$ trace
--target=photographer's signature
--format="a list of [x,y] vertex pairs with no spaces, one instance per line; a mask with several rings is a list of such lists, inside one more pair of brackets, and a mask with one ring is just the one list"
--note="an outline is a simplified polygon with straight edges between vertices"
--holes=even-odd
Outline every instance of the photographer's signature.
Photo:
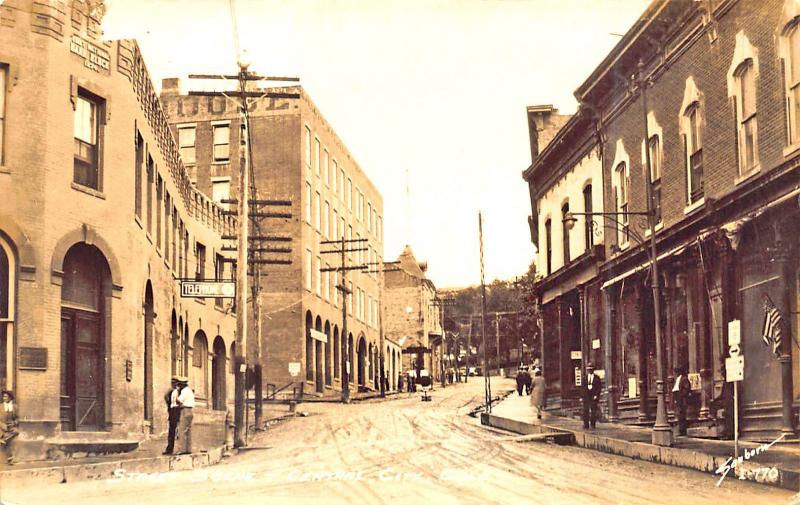
[[[729,457],[714,473],[722,475],[716,485],[718,488],[729,472],[734,469],[734,474],[739,473],[739,478],[743,480],[746,479],[746,473],[742,471],[737,473],[736,469],[743,466],[744,461],[748,461],[752,458],[765,452],[769,449],[776,443],[782,440],[786,436],[783,433],[780,437],[768,444],[763,444],[751,450],[745,448],[742,456],[737,458]],[[774,482],[778,480],[779,473],[776,467],[771,468],[767,467],[765,468],[759,468],[755,469],[754,480],[760,481],[767,480]]]

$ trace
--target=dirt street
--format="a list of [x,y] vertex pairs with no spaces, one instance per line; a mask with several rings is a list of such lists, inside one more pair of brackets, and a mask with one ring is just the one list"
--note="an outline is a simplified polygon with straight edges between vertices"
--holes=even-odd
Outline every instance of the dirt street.
[[[29,504],[80,503],[84,505],[161,504],[370,504],[430,503],[435,504],[671,504],[787,504],[793,501],[792,493],[729,478],[716,488],[717,477],[695,471],[663,466],[587,450],[535,442],[514,442],[514,436],[483,429],[476,419],[464,415],[483,398],[483,379],[477,378],[468,384],[435,389],[432,402],[421,402],[418,395],[387,401],[374,401],[346,406],[337,404],[302,404],[297,410],[309,413],[273,428],[251,440],[251,448],[219,465],[202,470],[144,475],[127,475],[110,480],[2,490],[2,503]],[[503,389],[494,380],[493,391]],[[510,381],[502,383],[510,389]]]

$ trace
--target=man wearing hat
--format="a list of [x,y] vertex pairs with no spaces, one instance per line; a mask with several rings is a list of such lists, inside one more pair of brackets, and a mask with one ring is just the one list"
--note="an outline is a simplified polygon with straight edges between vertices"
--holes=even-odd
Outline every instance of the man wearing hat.
[[586,377],[581,389],[581,393],[583,404],[583,425],[585,429],[590,427],[594,429],[598,417],[599,401],[602,388],[602,382],[600,378],[594,374],[594,367],[592,363],[587,363],[586,368]]
[[193,416],[193,408],[195,404],[195,399],[194,394],[188,383],[188,379],[182,376],[178,378],[178,394],[176,401],[180,409],[180,418],[178,428],[178,434],[182,441],[183,451],[178,454],[190,454],[192,451],[192,433],[191,435]]
[[176,433],[180,418],[181,409],[177,402],[179,391],[178,383],[179,377],[177,376],[173,376],[171,382],[171,387],[165,395],[164,398],[168,412],[168,423],[169,427],[168,438],[168,444],[163,454],[168,455],[173,453]]

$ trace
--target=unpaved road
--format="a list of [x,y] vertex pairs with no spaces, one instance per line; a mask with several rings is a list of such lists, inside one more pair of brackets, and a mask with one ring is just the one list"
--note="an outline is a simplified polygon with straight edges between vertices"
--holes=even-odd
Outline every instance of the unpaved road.
[[513,437],[482,429],[476,420],[463,414],[483,398],[483,380],[433,391],[433,402],[420,402],[419,397],[405,395],[400,399],[349,405],[325,404],[305,404],[299,407],[310,415],[296,418],[259,435],[250,445],[256,447],[209,469],[150,475],[130,475],[120,479],[46,486],[32,484],[23,489],[3,490],[3,503],[28,504],[80,503],[85,505],[162,504],[389,504],[608,504],[771,504],[789,504],[798,500],[790,492],[729,478],[718,488],[714,475],[638,461],[583,449],[532,442],[522,443],[511,441]]

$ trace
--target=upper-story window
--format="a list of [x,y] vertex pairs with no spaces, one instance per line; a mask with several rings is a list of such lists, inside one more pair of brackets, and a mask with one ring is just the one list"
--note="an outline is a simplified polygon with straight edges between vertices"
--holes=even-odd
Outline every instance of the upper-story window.
[[321,219],[321,201],[320,203],[321,196],[319,192],[316,191],[314,201],[314,221],[315,227],[318,232],[322,232]]
[[330,182],[329,177],[330,177],[329,164],[329,153],[326,147],[323,151],[323,163],[322,168],[323,172],[322,176],[324,183],[328,186],[330,186]]
[[212,191],[212,198],[215,202],[219,203],[221,207],[227,210],[231,207],[229,203],[223,203],[223,200],[230,200],[230,188],[231,178],[227,176],[224,177],[211,177]]
[[213,125],[213,162],[228,162],[230,158],[230,124],[220,124],[218,125]]
[[549,275],[552,273],[552,237],[551,220],[547,219],[545,222],[546,258],[546,274]]
[[649,138],[648,145],[650,165],[651,206],[655,216],[654,222],[658,223],[662,221],[661,206],[661,167],[662,161],[661,157],[660,136],[654,135]]
[[784,62],[785,82],[787,129],[787,140],[789,145],[800,145],[800,16],[797,16],[785,25],[781,42],[781,51]]
[[[584,218],[585,226],[584,234],[586,250],[590,250],[594,244],[593,240],[592,217],[588,215]],[[592,194],[592,185],[590,184],[584,188],[583,193],[584,212],[590,215],[593,211]]]
[[735,114],[737,125],[737,136],[739,155],[739,164],[740,174],[746,174],[755,168],[758,160],[757,143],[756,91],[754,67],[750,59],[740,65],[735,74],[738,94],[735,100]]
[[617,243],[625,245],[629,241],[628,232],[628,221],[630,180],[628,175],[627,164],[621,161],[616,167],[614,173],[614,198],[616,205],[616,211],[622,215],[619,217],[620,225],[617,231]]
[[332,160],[332,165],[330,174],[333,194],[336,195],[338,192],[338,165],[336,159]]
[[347,204],[348,210],[352,210],[352,180],[348,177],[347,183],[346,196],[347,200]]
[[191,165],[196,163],[196,150],[195,146],[196,140],[196,127],[192,125],[185,125],[187,126],[178,125],[178,137],[180,155],[185,165]]
[[75,103],[74,118],[74,182],[93,189],[100,189],[99,165],[100,155],[99,149],[100,129],[100,115],[103,105],[100,99],[83,91],[79,90]]
[[198,242],[196,244],[196,280],[200,281],[205,280],[206,256],[206,250],[205,245]]
[[143,198],[142,191],[145,149],[144,141],[137,129],[135,139],[135,186],[134,190],[135,196],[135,214],[140,220],[142,217],[142,200]]
[[318,138],[315,138],[314,158],[315,174],[320,177],[320,142]]
[[565,203],[562,207],[561,211],[562,213],[562,236],[563,258],[563,264],[566,266],[570,261],[570,237],[568,225],[566,219],[569,212],[569,204]]
[[703,147],[700,116],[700,103],[695,101],[685,110],[684,115],[688,130],[685,134],[684,138],[686,150],[687,187],[688,201],[691,204],[703,198],[704,192]]
[[312,216],[312,211],[311,213],[312,205],[312,189],[310,184],[306,182],[306,187],[305,210],[305,219],[307,223],[311,224]]
[[0,166],[4,165],[4,147],[5,113],[5,100],[7,76],[8,72],[8,67],[0,64]]
[[311,168],[311,133],[310,129],[307,125],[305,128],[304,146],[305,156],[305,163],[308,170],[312,169]]

